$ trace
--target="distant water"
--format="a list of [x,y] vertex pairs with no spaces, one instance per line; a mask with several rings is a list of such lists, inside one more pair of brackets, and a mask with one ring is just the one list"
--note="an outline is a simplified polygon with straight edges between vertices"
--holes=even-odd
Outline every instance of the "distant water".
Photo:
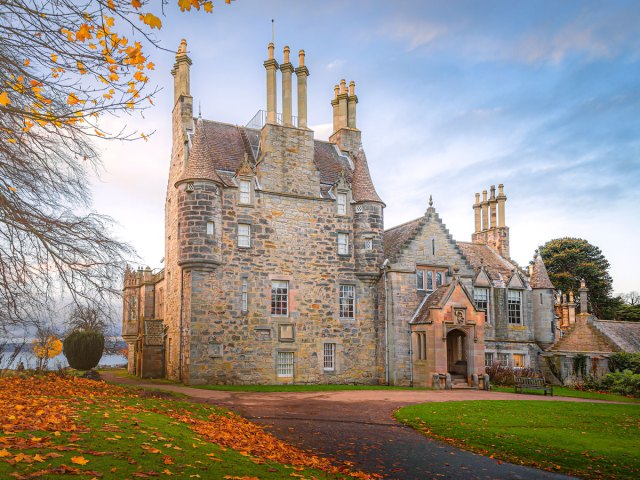
[[[16,359],[8,366],[9,358],[13,352],[13,348],[8,346],[2,354],[2,359],[0,359],[0,368],[6,368],[15,369],[21,361],[26,369],[34,369],[37,365],[37,359],[31,350],[30,346],[25,346]],[[99,362],[99,366],[111,367],[120,366],[126,366],[128,359],[124,356],[116,354],[104,354]],[[47,370],[55,370],[69,366],[66,357],[62,354],[48,360]]]

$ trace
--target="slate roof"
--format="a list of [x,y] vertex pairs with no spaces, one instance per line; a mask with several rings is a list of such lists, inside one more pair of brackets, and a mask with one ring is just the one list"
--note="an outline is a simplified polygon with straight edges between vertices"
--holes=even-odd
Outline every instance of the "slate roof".
[[352,179],[352,192],[353,196],[356,201],[366,201],[383,203],[376,191],[370,176],[367,159],[363,149],[360,148],[354,160],[355,167]]
[[534,261],[532,275],[531,274],[530,284],[531,288],[544,289],[555,289],[549,277],[544,263],[542,257],[538,252]]
[[222,162],[226,157],[220,149],[212,148],[212,145],[224,144],[228,143],[233,144],[240,140],[240,145],[242,145],[242,141],[239,134],[235,137],[232,130],[228,125],[223,128],[217,128],[217,125],[207,125],[211,123],[198,118],[195,122],[195,128],[187,167],[180,176],[176,183],[181,183],[190,180],[203,179],[225,184],[217,173],[215,166],[218,161]]
[[486,244],[480,244],[458,241],[457,244],[474,269],[478,270],[483,266],[496,287],[504,287],[512,275],[513,270],[518,267],[501,256],[494,250]]
[[440,303],[446,296],[452,284],[447,284],[439,287],[430,294],[424,298],[422,302],[419,306],[410,323],[415,324],[422,324],[427,323],[431,307],[441,307]]
[[594,320],[593,323],[596,328],[612,341],[623,351],[634,353],[640,353],[640,322],[632,322],[605,320]]
[[[215,181],[228,185],[232,185],[232,179],[246,154],[251,161],[253,156],[247,133],[255,135],[257,131],[243,127],[199,118],[194,120],[196,125],[192,138],[192,142],[188,165],[178,180],[180,182],[197,179],[203,179]],[[352,184],[353,199],[357,202],[364,201],[382,202],[375,189],[369,173],[367,161],[363,151],[359,151],[355,158],[351,159],[354,167],[345,153],[341,155],[335,145],[327,141],[314,140],[314,162],[320,174],[322,196],[329,197],[330,186],[337,182],[343,170],[346,181]]]
[[425,218],[421,217],[397,226],[387,230],[384,233],[384,248],[385,258],[392,258],[396,256],[407,242],[415,236],[422,225]]

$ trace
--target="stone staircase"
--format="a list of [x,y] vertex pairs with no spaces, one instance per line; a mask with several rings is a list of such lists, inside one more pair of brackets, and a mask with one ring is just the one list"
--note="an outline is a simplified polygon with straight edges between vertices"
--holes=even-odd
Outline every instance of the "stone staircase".
[[457,389],[461,390],[466,389],[471,389],[473,388],[469,385],[465,376],[460,374],[451,374],[451,377],[452,389]]

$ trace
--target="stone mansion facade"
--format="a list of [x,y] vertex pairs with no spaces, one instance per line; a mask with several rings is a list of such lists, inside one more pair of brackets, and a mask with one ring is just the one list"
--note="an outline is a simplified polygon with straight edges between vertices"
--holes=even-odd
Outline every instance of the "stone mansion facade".
[[[275,59],[273,43],[269,45],[266,62],[267,109],[245,127],[194,117],[190,85],[190,60],[183,40],[173,69],[175,105],[172,116],[173,143],[165,207],[165,258],[163,270],[127,270],[124,282],[123,337],[129,346],[129,372],[146,377],[166,377],[190,383],[274,384],[278,382],[380,384],[430,386],[434,374],[450,373],[466,383],[494,362],[538,368],[538,358],[555,340],[554,290],[539,255],[527,272],[510,260],[503,185],[475,195],[475,226],[471,242],[454,241],[431,203],[422,217],[384,231],[384,204],[373,185],[357,125],[355,84],[342,81],[333,90],[333,132],[328,142],[314,139],[314,133],[307,125],[307,69],[304,50],[299,52],[297,68],[291,63],[289,48],[285,46],[282,64]],[[277,113],[277,70],[281,73],[282,113]],[[296,76],[297,117],[293,116],[293,72]]]

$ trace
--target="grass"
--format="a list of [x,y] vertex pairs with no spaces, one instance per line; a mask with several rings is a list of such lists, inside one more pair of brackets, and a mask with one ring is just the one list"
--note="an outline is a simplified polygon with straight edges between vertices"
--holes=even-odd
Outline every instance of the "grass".
[[[279,479],[292,477],[326,479],[351,478],[314,469],[294,467],[255,457],[246,452],[223,447],[207,441],[182,421],[167,415],[185,410],[191,419],[206,420],[212,415],[227,415],[227,411],[212,406],[164,398],[153,398],[154,393],[147,390],[140,396],[129,396],[85,398],[79,403],[77,423],[81,427],[75,432],[47,432],[35,430],[0,436],[0,474],[0,478],[35,478],[58,479],[68,478],[70,472],[63,470],[68,467],[81,469],[83,478],[99,477],[127,479],[156,477],[191,478],[242,478]],[[39,454],[38,461],[10,460],[18,453],[33,457]],[[88,463],[79,464],[71,459],[79,457]],[[158,392],[163,397],[165,392]]]
[[500,461],[507,461],[570,474],[585,478],[634,479],[640,477],[640,408],[634,405],[618,405],[614,404],[524,401],[474,401],[412,405],[398,410],[395,415],[398,420],[426,434],[464,449],[485,455]]
[[[617,394],[583,391],[574,389],[567,387],[553,386],[554,396],[559,396],[610,401],[629,403],[640,403],[640,399],[636,398],[622,396]],[[514,387],[502,386],[496,386],[492,385],[491,388],[492,391],[514,393]],[[526,394],[539,395],[544,395],[544,392],[539,390],[526,391]]]

